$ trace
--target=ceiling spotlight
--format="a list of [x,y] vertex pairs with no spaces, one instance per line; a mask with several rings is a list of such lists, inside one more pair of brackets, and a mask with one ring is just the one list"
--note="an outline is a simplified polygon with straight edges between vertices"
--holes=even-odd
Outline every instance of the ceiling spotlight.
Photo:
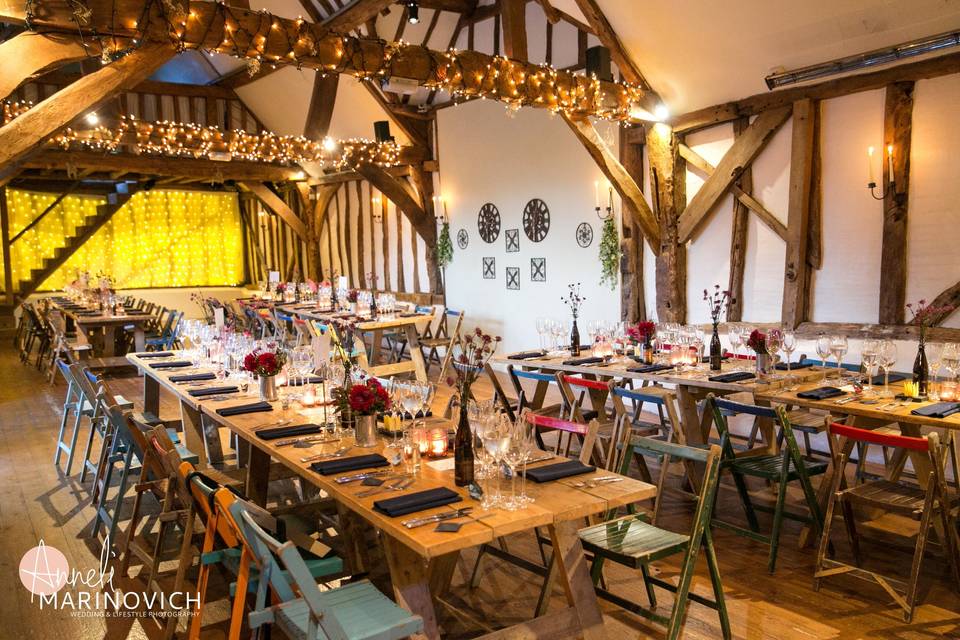
[[655,107],[654,112],[654,116],[658,122],[662,122],[666,120],[669,116],[669,111],[667,107],[662,102]]
[[408,16],[408,20],[410,24],[417,24],[419,21],[419,6],[417,0],[410,0],[407,4]]
[[90,112],[84,117],[87,123],[92,126],[96,126],[99,122],[99,118],[96,112]]
[[336,141],[329,136],[328,136],[323,139],[323,148],[325,151],[332,152],[336,149]]

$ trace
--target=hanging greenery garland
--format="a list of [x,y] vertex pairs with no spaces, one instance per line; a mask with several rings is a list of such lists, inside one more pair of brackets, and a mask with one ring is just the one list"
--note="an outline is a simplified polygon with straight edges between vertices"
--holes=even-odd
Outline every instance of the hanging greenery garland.
[[453,245],[450,237],[449,222],[444,222],[442,226],[437,246],[437,259],[441,268],[446,267],[452,261],[454,253]]
[[621,254],[618,234],[614,220],[614,216],[610,215],[604,222],[599,247],[599,258],[601,265],[601,275],[600,284],[609,286],[611,290],[615,289],[618,283]]

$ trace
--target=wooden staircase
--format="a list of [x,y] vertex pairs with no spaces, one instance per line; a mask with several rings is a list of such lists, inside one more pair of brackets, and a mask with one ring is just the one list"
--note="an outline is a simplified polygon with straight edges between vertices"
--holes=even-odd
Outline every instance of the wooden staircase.
[[16,290],[17,297],[22,300],[34,292],[88,240],[109,221],[116,212],[129,201],[134,194],[143,189],[149,189],[153,184],[127,181],[116,182],[112,190],[106,194],[107,202],[97,207],[97,214],[87,217],[84,224],[76,229],[73,236],[66,238],[65,245],[56,249],[53,255],[43,259],[41,267],[31,270],[31,277],[18,283]]

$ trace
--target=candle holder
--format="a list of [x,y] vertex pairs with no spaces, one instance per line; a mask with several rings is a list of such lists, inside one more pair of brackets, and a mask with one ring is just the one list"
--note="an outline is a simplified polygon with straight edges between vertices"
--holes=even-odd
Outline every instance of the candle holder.
[[611,206],[607,206],[605,209],[605,214],[601,213],[602,208],[598,206],[594,208],[597,215],[600,220],[606,220],[613,215],[613,211]]

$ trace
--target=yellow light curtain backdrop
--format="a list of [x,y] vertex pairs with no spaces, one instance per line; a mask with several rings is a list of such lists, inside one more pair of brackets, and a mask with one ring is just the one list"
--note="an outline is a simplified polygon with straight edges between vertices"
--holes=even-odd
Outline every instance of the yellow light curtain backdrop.
[[[61,289],[82,270],[105,273],[114,277],[119,288],[135,288],[234,285],[243,282],[243,239],[237,197],[235,193],[154,190],[137,194],[40,287],[44,290]],[[30,277],[30,270],[41,267],[44,259],[53,255],[88,217],[97,215],[97,206],[106,202],[102,197],[72,196],[66,198],[37,225],[11,246],[14,283]],[[32,221],[55,200],[55,195],[7,189],[11,238]]]

